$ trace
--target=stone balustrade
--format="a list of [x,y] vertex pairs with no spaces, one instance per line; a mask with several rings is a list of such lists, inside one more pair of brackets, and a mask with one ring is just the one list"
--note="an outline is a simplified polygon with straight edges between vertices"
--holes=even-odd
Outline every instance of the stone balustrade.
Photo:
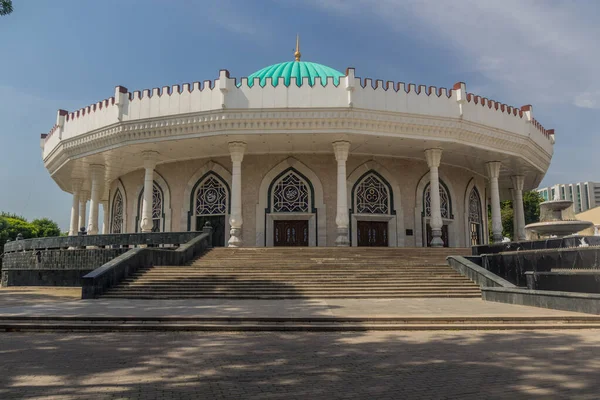
[[131,247],[137,247],[143,245],[178,245],[188,242],[201,233],[197,232],[158,232],[156,233],[138,233],[91,235],[67,236],[27,239],[11,241],[6,243],[4,247],[4,253],[8,253],[22,251],[37,250],[60,249],[95,247],[108,247],[112,248]]

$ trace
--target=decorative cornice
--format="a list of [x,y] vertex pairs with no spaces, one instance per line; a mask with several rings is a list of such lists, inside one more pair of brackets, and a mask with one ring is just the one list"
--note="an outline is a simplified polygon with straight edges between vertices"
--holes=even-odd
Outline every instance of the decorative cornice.
[[455,142],[491,149],[512,155],[518,155],[530,162],[543,172],[549,165],[551,154],[528,136],[485,126],[462,119],[342,108],[338,109],[275,110],[261,111],[221,110],[119,123],[71,138],[62,140],[44,160],[47,168],[52,174],[67,161],[87,155],[101,152],[113,147],[141,141],[157,141],[228,134],[260,134],[266,131],[295,132],[330,132],[370,134],[420,139],[431,139],[449,142]]

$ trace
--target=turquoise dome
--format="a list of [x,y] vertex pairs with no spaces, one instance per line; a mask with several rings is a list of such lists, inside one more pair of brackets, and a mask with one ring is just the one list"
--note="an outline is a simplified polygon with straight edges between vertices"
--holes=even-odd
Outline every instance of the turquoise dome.
[[248,76],[248,86],[252,87],[254,83],[254,78],[260,78],[260,86],[264,88],[267,78],[272,78],[273,86],[277,86],[279,82],[279,78],[283,76],[285,86],[289,86],[291,81],[291,77],[296,77],[298,86],[302,85],[302,78],[309,77],[309,86],[314,86],[316,76],[322,78],[321,83],[325,86],[326,78],[333,77],[333,81],[336,86],[339,85],[339,78],[346,75],[330,67],[317,63],[301,61],[289,61],[268,66],[259,70]]

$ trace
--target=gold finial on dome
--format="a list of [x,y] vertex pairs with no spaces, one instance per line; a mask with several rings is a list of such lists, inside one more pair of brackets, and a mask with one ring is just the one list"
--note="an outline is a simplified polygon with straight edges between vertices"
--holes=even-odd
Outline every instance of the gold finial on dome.
[[299,35],[297,35],[296,46],[296,50],[294,54],[295,57],[295,61],[300,61],[301,56],[300,49],[300,44]]

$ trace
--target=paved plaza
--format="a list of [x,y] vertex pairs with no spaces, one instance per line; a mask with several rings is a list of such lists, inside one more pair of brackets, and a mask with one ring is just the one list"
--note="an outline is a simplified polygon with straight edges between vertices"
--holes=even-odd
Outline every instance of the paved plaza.
[[587,314],[541,308],[490,302],[475,298],[450,299],[440,298],[372,299],[311,299],[265,300],[192,299],[186,300],[145,300],[111,299],[79,300],[80,289],[61,288],[57,289],[45,288],[0,288],[0,317],[15,315],[32,316],[141,317],[289,317],[297,318],[310,317],[497,317],[511,317],[515,316],[528,317],[591,316]]
[[[0,333],[0,399],[348,399],[508,399],[531,398],[597,399],[600,389],[600,335],[598,330],[552,330],[516,331],[495,331],[292,333],[171,333],[165,332],[121,333]],[[8,288],[0,290],[0,315],[81,316],[259,316],[320,317],[369,316],[574,316],[582,314],[488,302],[477,299],[428,299],[334,300],[243,301],[221,300],[180,301],[76,300],[77,292],[70,289]]]
[[0,333],[0,399],[336,399],[515,399],[526,398],[555,399],[596,399],[600,390],[600,336],[597,331],[513,331],[509,332],[315,333],[204,334],[184,333],[94,334],[42,333],[26,334]]

